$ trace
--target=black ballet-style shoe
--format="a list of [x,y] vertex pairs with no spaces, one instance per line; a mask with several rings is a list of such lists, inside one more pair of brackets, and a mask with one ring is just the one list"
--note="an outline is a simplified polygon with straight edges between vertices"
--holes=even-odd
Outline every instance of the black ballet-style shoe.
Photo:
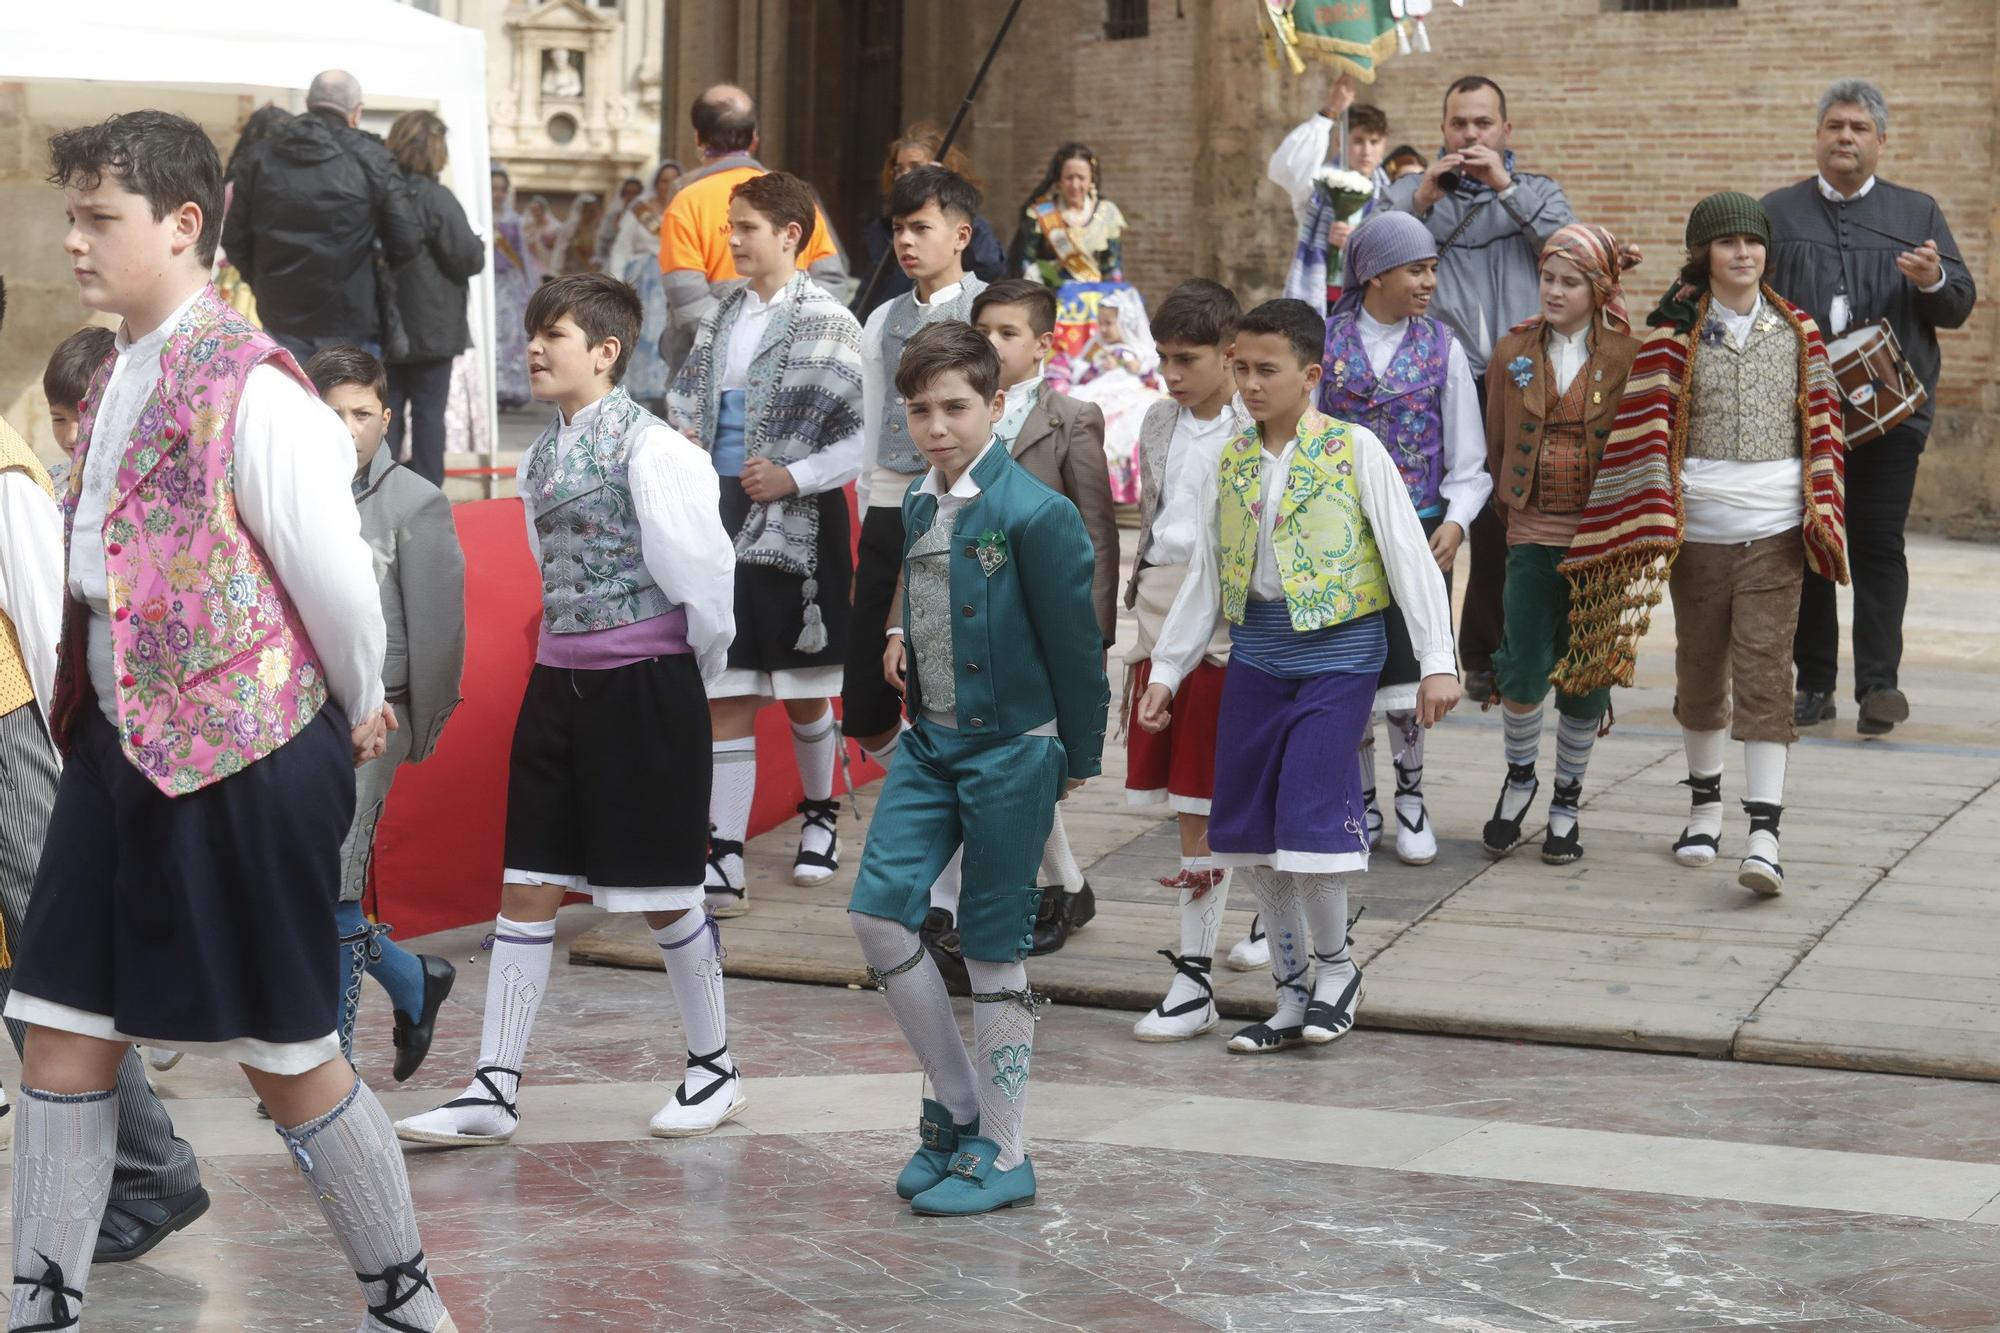
[[432,955],[418,955],[424,977],[422,1011],[415,1019],[399,1010],[394,1013],[392,1040],[397,1053],[392,1072],[396,1083],[404,1082],[419,1069],[432,1046],[435,1023],[442,1004],[451,992],[457,975],[454,965],[444,958]]
[[[1533,764],[1509,765],[1501,796],[1496,802],[1493,816],[1482,827],[1482,847],[1488,855],[1495,858],[1503,857],[1516,848],[1522,840],[1523,826],[1539,790],[1539,781]],[[1530,794],[1517,815],[1510,819],[1502,815],[1511,791],[1520,786],[1527,786]]]
[[204,1215],[210,1206],[210,1196],[203,1186],[197,1185],[185,1192],[159,1199],[112,1200],[107,1204],[94,1245],[93,1263],[118,1263],[136,1259],[146,1254],[168,1236],[187,1227]]

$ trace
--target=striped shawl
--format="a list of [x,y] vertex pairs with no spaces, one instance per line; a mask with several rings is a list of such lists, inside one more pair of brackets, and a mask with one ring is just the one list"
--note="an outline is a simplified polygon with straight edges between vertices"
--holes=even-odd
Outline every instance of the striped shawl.
[[[861,329],[854,316],[801,272],[790,279],[788,297],[772,316],[754,353],[746,409],[745,456],[788,466],[858,433],[862,427]],[[817,605],[816,566],[820,497],[794,494],[781,500],[753,505],[734,541],[738,561],[769,566],[803,578],[805,607],[799,652],[820,652],[828,642]],[[670,423],[712,454],[730,332],[747,299],[747,286],[732,290],[701,323],[693,348],[670,389],[667,402]]]
[[[1587,506],[1561,568],[1572,587],[1569,648],[1550,679],[1567,694],[1632,683],[1639,640],[1650,626],[1650,609],[1659,603],[1684,536],[1684,517],[1680,480],[1689,427],[1693,340],[1706,322],[1711,297],[1703,293],[1690,332],[1662,326],[1651,331],[1636,356]],[[1799,341],[1800,421],[1806,566],[1813,572],[1840,583],[1847,582],[1844,516],[1844,441],[1837,389],[1819,331],[1809,316],[1765,286],[1763,297],[1796,331]]]

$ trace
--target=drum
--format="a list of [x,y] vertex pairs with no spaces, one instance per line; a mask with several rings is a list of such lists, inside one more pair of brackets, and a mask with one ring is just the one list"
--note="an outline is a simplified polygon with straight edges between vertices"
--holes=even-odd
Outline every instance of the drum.
[[1827,352],[1843,403],[1846,442],[1849,449],[1871,442],[1908,420],[1924,405],[1928,395],[1907,360],[1890,325],[1884,320],[1855,329],[1828,345]]

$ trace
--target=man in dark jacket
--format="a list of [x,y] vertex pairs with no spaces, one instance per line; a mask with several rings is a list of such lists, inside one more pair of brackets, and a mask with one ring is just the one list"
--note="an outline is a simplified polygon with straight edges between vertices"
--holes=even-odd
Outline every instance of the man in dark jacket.
[[[1897,686],[1908,579],[1904,532],[1919,460],[1932,423],[1941,359],[1936,330],[1961,327],[1977,301],[1974,280],[1933,197],[1877,178],[1875,171],[1887,134],[1888,112],[1880,91],[1862,80],[1836,82],[1820,99],[1815,148],[1818,175],[1768,194],[1762,202],[1774,229],[1766,275],[1774,290],[1811,314],[1829,340],[1886,318],[1927,394],[1926,404],[1901,426],[1850,450],[1846,464],[1846,523],[1853,596],[1854,690],[1861,734],[1884,734],[1909,715],[1908,701]],[[1797,668],[1796,721],[1805,726],[1834,717],[1839,627],[1833,584],[1807,572],[1793,651]]]
[[308,91],[307,111],[257,147],[240,167],[223,233],[226,252],[251,285],[264,327],[303,363],[322,347],[352,343],[380,355],[386,315],[379,302],[375,258],[379,246],[392,264],[414,257],[422,241],[392,157],[380,139],[357,128],[362,111],[362,89],[351,73],[331,69],[315,77]]

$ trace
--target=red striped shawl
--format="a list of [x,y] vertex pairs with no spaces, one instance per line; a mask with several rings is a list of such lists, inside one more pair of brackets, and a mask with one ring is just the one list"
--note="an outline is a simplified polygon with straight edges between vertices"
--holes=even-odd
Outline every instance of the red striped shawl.
[[[1658,327],[1648,335],[1635,359],[1590,499],[1562,567],[1572,589],[1569,650],[1550,678],[1563,691],[1577,695],[1602,686],[1632,684],[1638,644],[1663,593],[1685,532],[1680,479],[1688,437],[1693,333]],[[1819,331],[1810,317],[1765,286],[1764,298],[1799,335],[1799,412],[1804,500],[1803,535],[1807,568],[1822,576],[1846,584],[1843,428],[1837,388]],[[1692,330],[1705,326],[1711,297],[1702,295]]]

